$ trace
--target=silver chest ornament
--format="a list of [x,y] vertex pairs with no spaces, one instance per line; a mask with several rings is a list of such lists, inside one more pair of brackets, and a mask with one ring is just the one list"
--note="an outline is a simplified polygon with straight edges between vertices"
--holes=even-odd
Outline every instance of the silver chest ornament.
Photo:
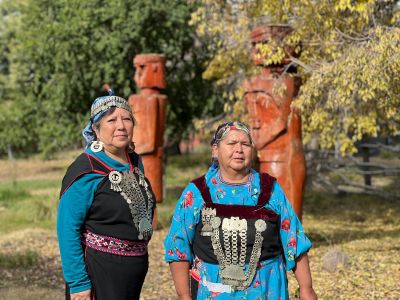
[[[220,275],[223,283],[229,285],[236,290],[244,290],[250,285],[254,277],[261,253],[263,238],[261,233],[265,231],[267,227],[266,221],[260,219],[256,220],[255,224],[256,234],[247,272],[245,272],[245,262],[247,246],[247,220],[237,217],[223,218],[222,221],[220,217],[215,216],[211,218],[212,232],[211,237],[212,246],[220,266]],[[220,226],[222,230],[224,249],[222,247],[220,240]],[[240,238],[240,243],[238,238]]]
[[204,207],[201,212],[201,215],[203,226],[200,233],[203,236],[211,236],[212,234],[212,221],[213,219],[216,215],[216,210],[211,208],[208,208]]
[[[135,168],[134,172],[130,171],[123,172],[115,171],[111,171],[108,176],[111,183],[111,189],[114,191],[119,192],[126,201],[130,210],[134,224],[139,233],[137,238],[148,240],[152,236],[153,230],[151,223],[152,215],[152,210],[154,205],[154,201],[147,182],[144,175],[139,168]],[[141,187],[144,189],[147,197],[147,202]],[[134,173],[136,172],[140,181],[138,181]]]

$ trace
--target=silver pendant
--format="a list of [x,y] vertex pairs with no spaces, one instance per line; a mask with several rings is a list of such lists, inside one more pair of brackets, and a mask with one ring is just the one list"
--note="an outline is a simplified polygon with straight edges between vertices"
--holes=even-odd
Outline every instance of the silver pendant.
[[139,185],[143,186],[146,190],[148,187],[148,185],[144,177],[140,176],[139,179]]
[[104,144],[100,141],[93,141],[91,144],[90,148],[94,153],[99,152],[103,150],[103,146]]
[[138,227],[139,234],[138,236],[141,241],[144,237],[144,239],[148,239],[152,234],[153,230],[152,226],[147,218],[142,218],[139,223],[139,229]]
[[225,267],[225,268],[221,270],[221,276],[224,280],[224,283],[230,285],[236,286],[241,283],[239,282],[241,281],[245,281],[246,277],[243,268],[244,266],[239,265],[235,264],[230,264]]
[[216,215],[216,209],[208,208],[204,207],[201,211],[201,214],[203,226],[200,233],[203,236],[211,236],[212,232],[212,222],[214,218]]
[[146,193],[148,192],[148,188],[149,186],[142,171],[138,168],[135,168],[135,172],[138,174],[139,180],[139,185],[144,187],[146,191]]
[[121,192],[122,190],[119,184],[121,183],[122,179],[122,175],[120,172],[116,171],[111,171],[109,174],[109,179],[111,183],[111,189],[117,192]]

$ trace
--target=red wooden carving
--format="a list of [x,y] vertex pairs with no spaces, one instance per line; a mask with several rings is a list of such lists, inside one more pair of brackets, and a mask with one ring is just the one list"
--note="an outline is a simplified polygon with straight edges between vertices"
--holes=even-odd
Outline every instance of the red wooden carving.
[[261,68],[261,74],[250,78],[244,84],[244,100],[249,113],[249,120],[252,134],[258,154],[258,161],[261,172],[266,172],[277,178],[278,182],[282,187],[287,197],[292,204],[300,219],[302,215],[303,194],[305,179],[305,162],[301,134],[301,119],[298,110],[291,108],[291,104],[298,92],[300,84],[300,78],[296,76],[294,67],[288,67],[291,61],[289,57],[294,56],[293,48],[288,47],[284,48],[286,56],[280,63],[273,65],[265,65],[266,57],[262,57],[258,50],[257,45],[261,43],[268,43],[273,40],[279,44],[292,30],[289,26],[267,26],[254,29],[252,33],[253,55],[253,62]]
[[163,196],[163,136],[165,125],[165,119],[167,99],[166,95],[160,93],[166,87],[165,56],[156,54],[140,54],[135,57],[133,61],[136,70],[134,78],[136,84],[140,89],[140,93],[131,95],[128,100],[133,112],[136,122],[134,129],[133,140],[135,144],[135,151],[142,156],[146,176],[150,182],[156,198],[157,202],[162,202]]

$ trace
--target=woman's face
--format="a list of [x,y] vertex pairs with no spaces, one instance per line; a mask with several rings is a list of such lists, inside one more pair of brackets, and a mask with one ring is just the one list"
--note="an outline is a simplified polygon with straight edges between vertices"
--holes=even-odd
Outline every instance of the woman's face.
[[239,173],[247,172],[251,168],[252,150],[252,145],[247,134],[241,130],[230,130],[224,138],[219,144],[213,146],[213,154],[218,160],[220,168],[224,170],[229,172],[233,171]]
[[113,113],[105,116],[100,120],[100,124],[99,128],[94,128],[96,134],[98,139],[99,140],[104,143],[105,149],[114,150],[125,150],[130,145],[132,138],[134,125],[133,120],[131,114],[127,110],[120,108],[116,108]]

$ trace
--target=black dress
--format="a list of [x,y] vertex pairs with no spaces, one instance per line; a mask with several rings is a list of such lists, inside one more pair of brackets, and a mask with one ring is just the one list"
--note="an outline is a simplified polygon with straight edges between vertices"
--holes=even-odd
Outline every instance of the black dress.
[[[85,259],[86,269],[92,285],[92,299],[101,300],[124,300],[139,299],[142,287],[148,268],[147,240],[139,240],[139,232],[135,225],[131,210],[125,198],[118,192],[112,189],[108,174],[114,169],[106,164],[94,153],[85,153],[79,156],[67,171],[62,184],[61,195],[80,177],[91,173],[104,174],[104,178],[100,182],[95,193],[92,204],[87,213],[85,221],[81,229],[82,239],[82,247]],[[146,193],[145,187],[139,186],[147,205],[151,210],[151,219],[154,212],[155,202],[151,199],[155,199],[149,183],[146,178],[151,193]],[[132,153],[128,155],[131,163],[131,169],[138,182],[139,178],[138,165],[139,157],[136,153]],[[66,285],[66,299],[70,299],[69,285]],[[84,237],[88,234],[92,237],[89,243]],[[126,245],[130,247],[126,252]],[[139,201],[137,198],[132,201]]]

